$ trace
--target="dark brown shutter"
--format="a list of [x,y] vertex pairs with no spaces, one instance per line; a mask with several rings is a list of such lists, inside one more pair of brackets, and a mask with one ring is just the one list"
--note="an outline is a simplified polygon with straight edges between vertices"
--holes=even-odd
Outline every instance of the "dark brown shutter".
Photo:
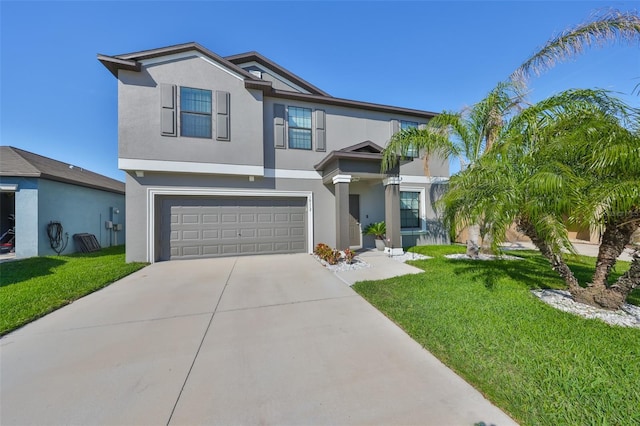
[[285,148],[286,135],[285,116],[285,106],[281,104],[274,104],[274,146],[277,148]]
[[217,119],[216,124],[216,139],[222,141],[230,141],[230,93],[221,91],[216,91],[216,115]]
[[316,140],[316,151],[326,151],[326,115],[324,110],[316,110],[315,113]]
[[160,84],[161,94],[161,135],[168,136],[177,136],[176,113],[176,86],[171,84],[165,84]]

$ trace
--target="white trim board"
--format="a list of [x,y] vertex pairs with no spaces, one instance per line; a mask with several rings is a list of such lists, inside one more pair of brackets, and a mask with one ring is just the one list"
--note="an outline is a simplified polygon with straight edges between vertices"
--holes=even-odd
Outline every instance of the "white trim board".
[[314,170],[277,169],[265,168],[261,166],[241,165],[235,165],[215,163],[188,162],[176,161],[138,159],[118,158],[118,168],[122,170],[141,171],[174,172],[185,173],[208,174],[238,175],[247,176],[263,176],[266,178],[282,178],[299,179],[322,180],[322,175],[318,172]]
[[313,253],[313,193],[309,191],[250,190],[232,189],[234,190],[181,187],[148,187],[146,201],[147,224],[146,235],[146,243],[147,247],[146,252],[147,262],[151,263],[155,263],[155,227],[156,229],[155,216],[156,210],[155,199],[156,195],[197,196],[218,196],[241,197],[267,197],[271,198],[284,197],[298,197],[307,199],[307,251],[309,254]]
[[426,176],[404,175],[400,175],[401,185],[406,183],[411,184],[423,184],[440,183],[444,183],[449,181],[449,177],[433,176]]
[[214,174],[239,175],[244,175],[263,176],[265,168],[261,166],[243,165],[236,165],[216,163],[187,162],[177,161],[136,159],[118,158],[118,168],[122,170],[141,171],[176,172],[185,173]]

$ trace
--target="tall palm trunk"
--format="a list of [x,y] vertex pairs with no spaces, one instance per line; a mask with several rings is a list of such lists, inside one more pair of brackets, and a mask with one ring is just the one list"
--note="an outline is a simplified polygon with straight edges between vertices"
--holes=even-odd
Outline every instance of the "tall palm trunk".
[[517,219],[517,226],[518,230],[528,236],[532,242],[540,251],[543,256],[550,262],[552,269],[556,271],[568,286],[570,292],[573,294],[581,290],[579,283],[572,271],[564,261],[561,256],[553,252],[551,248],[537,233],[533,225],[523,218]]
[[630,240],[632,235],[638,228],[637,222],[633,221],[633,217],[626,217],[620,220],[608,224],[602,236],[602,241],[600,246],[594,274],[592,281],[586,288],[582,289],[573,295],[576,301],[609,309],[619,309],[625,301],[628,294],[632,289],[634,275],[632,271],[621,284],[614,289],[608,285],[608,280],[612,268]]
[[468,226],[467,230],[468,234],[466,255],[471,258],[476,259],[478,258],[479,254],[480,229],[480,225],[476,224],[473,224]]
[[625,300],[631,291],[640,286],[640,249],[636,249],[632,256],[632,262],[629,270],[619,278],[615,284],[611,286],[611,290],[621,293]]

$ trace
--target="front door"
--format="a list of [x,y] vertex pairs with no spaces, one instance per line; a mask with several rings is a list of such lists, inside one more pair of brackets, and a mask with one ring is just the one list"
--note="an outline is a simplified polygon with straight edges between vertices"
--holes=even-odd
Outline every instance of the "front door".
[[360,209],[359,194],[349,194],[349,241],[350,247],[361,247],[362,245],[361,241],[360,216]]

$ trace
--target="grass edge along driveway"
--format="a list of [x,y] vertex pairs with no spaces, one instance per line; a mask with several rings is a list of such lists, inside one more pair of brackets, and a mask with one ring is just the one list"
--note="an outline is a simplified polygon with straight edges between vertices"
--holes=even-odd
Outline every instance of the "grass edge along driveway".
[[[553,308],[537,299],[529,290],[536,288],[564,288],[564,284],[550,268],[546,260],[534,251],[513,253],[526,259],[521,261],[502,260],[489,262],[445,259],[444,254],[464,252],[464,247],[448,246],[415,247],[414,250],[435,259],[409,262],[425,270],[424,274],[409,275],[380,281],[358,282],[353,288],[403,329],[413,338],[485,395],[489,399],[523,425],[597,424],[602,425],[640,425],[640,329],[611,326],[598,320],[588,320]],[[583,283],[588,280],[594,268],[595,259],[576,255],[569,263]],[[623,262],[615,273],[622,274],[629,266]],[[632,302],[637,303],[638,293]]]
[[0,337],[24,325],[84,296],[102,288],[146,266],[144,263],[125,263],[125,246],[114,246],[92,253],[78,253],[69,255],[36,257],[0,263]]

